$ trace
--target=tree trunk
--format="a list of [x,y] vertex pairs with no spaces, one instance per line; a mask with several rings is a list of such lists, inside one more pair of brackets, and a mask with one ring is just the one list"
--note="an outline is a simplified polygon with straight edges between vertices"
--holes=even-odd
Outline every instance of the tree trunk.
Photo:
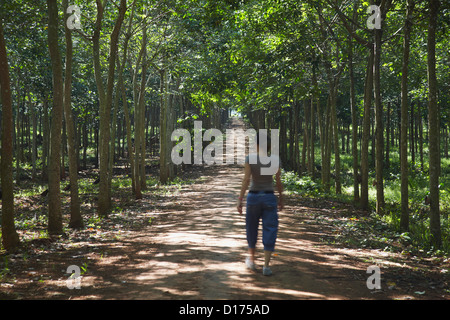
[[324,158],[322,162],[322,172],[323,170],[322,178],[324,189],[326,193],[330,192],[330,187],[331,187],[330,183],[331,169],[331,158],[332,136],[332,130],[331,111],[332,107],[331,106],[331,95],[329,94],[327,101],[325,126],[324,133],[324,141],[325,147]]
[[[173,122],[171,106],[169,99],[169,86],[168,73],[165,69],[160,71],[161,77],[161,99],[160,122],[161,123],[160,130],[160,180],[162,183],[166,183],[172,179],[173,179],[173,164],[171,161],[171,147],[172,143],[171,139],[172,127],[172,120]],[[163,62],[163,67],[165,64]]]
[[21,141],[22,133],[21,127],[20,125],[22,117],[20,110],[20,104],[21,106],[20,97],[20,93],[19,78],[18,76],[17,83],[17,106],[16,127],[16,185],[20,187],[21,181],[21,161],[22,157],[23,145]]
[[379,214],[384,214],[385,201],[384,196],[383,168],[384,162],[384,155],[383,157],[384,147],[383,110],[381,94],[381,77],[380,72],[381,56],[382,34],[382,29],[375,29],[374,67],[374,94],[375,106],[376,142],[375,146],[376,155],[376,159],[375,163],[376,167],[376,192],[377,190],[376,211]]
[[339,79],[332,79],[333,83],[332,82],[331,98],[330,102],[331,110],[331,121],[332,125],[331,129],[333,132],[333,138],[335,161],[335,191],[337,195],[342,193],[341,181],[340,176],[340,159],[339,138],[338,134],[337,113],[336,109],[337,99],[337,90]]
[[128,160],[130,165],[130,169],[132,182],[132,190],[135,195],[136,199],[142,199],[141,191],[136,189],[135,177],[134,168],[135,164],[135,160],[131,135],[131,122],[128,108],[127,97],[124,83],[122,73],[119,73],[119,83],[122,94],[122,99],[123,109],[125,120],[126,131],[127,145]]
[[359,200],[359,190],[358,167],[358,110],[356,105],[355,86],[355,80],[353,72],[353,39],[349,36],[348,42],[349,42],[348,64],[348,68],[350,80],[350,108],[352,115],[352,155],[353,161],[352,165],[353,169],[353,201],[358,202]]
[[425,169],[424,168],[424,160],[423,141],[423,128],[422,109],[421,102],[419,102],[418,107],[419,126],[419,151],[421,170]]
[[385,129],[386,135],[386,146],[385,159],[386,167],[389,168],[390,164],[390,144],[391,124],[391,101],[387,102],[387,106],[386,125],[386,131]]
[[146,149],[145,128],[146,108],[145,104],[145,100],[147,77],[147,31],[145,25],[142,32],[143,33],[142,48],[142,64],[141,83],[138,96],[136,107],[136,115],[137,117],[136,122],[135,133],[136,141],[135,139],[136,147],[136,165],[135,163],[136,176],[139,176],[140,189],[145,191],[146,187],[145,165],[146,159]]
[[302,152],[301,167],[301,174],[305,173],[307,170],[307,160],[308,140],[309,142],[308,135],[308,116],[309,114],[306,101],[304,99],[303,104],[304,115],[303,134]]
[[165,184],[170,179],[169,174],[169,170],[168,165],[169,159],[167,159],[169,153],[165,150],[168,148],[167,130],[168,116],[168,103],[166,85],[167,80],[166,79],[167,75],[165,70],[160,70],[160,89],[161,93],[160,126],[160,181]]
[[32,180],[36,182],[36,176],[37,170],[36,166],[37,154],[37,125],[36,106],[32,103],[30,94],[29,97],[29,102],[31,111],[32,123],[33,132],[32,143]]
[[[69,227],[74,228],[81,228],[84,224],[81,216],[80,207],[78,185],[78,164],[76,148],[76,142],[75,123],[73,118],[71,102],[72,80],[72,72],[73,50],[71,30],[70,31],[66,25],[65,29],[66,47],[66,62],[65,69],[64,92],[64,111],[67,136],[67,143],[69,163],[70,195],[71,200],[70,203],[70,218]],[[63,4],[64,12],[67,12],[68,0],[63,0]],[[69,15],[65,13],[65,22]]]
[[109,162],[110,119],[111,108],[114,85],[114,78],[116,66],[116,59],[120,32],[127,7],[126,0],[120,0],[119,11],[110,39],[110,47],[108,63],[108,71],[106,87],[106,92],[102,79],[100,61],[100,37],[104,12],[104,8],[101,1],[97,0],[97,19],[94,32],[93,43],[94,68],[96,81],[99,94],[100,116],[99,145],[99,154],[100,158],[99,165],[100,179],[98,201],[98,214],[101,216],[107,216],[111,205],[109,188],[110,188],[108,176]]
[[3,31],[2,20],[0,16],[0,101],[2,105],[2,125],[1,154],[1,176],[2,198],[2,211],[1,219],[2,241],[4,248],[10,252],[14,252],[18,247],[20,243],[19,237],[16,231],[14,221],[14,200],[13,167],[13,132],[14,128],[13,121],[12,98],[11,93],[9,68],[5,41]]
[[407,154],[408,148],[407,144],[408,118],[408,71],[410,48],[410,37],[412,26],[412,16],[414,8],[414,0],[408,0],[404,33],[403,52],[402,72],[401,93],[401,115],[400,154],[401,176],[401,210],[400,229],[407,232],[409,228],[409,207],[408,200],[409,202],[408,179],[408,167]]
[[410,121],[409,126],[410,124],[410,132],[409,136],[410,140],[410,148],[411,160],[411,164],[415,165],[415,149],[414,145],[415,145],[414,137],[415,139],[414,128],[415,115],[414,108],[414,102],[411,103]]
[[317,83],[316,76],[316,66],[314,62],[312,68],[313,75],[312,80],[312,84],[313,92],[311,96],[310,106],[311,110],[310,117],[310,154],[309,173],[312,179],[315,175],[315,137],[316,125],[315,127],[316,120],[315,107],[314,107],[316,95],[316,87]]
[[[293,157],[294,155],[293,162],[294,170],[298,175],[299,173],[299,156],[300,152],[299,147],[299,106],[298,101],[294,101],[293,108],[294,108],[293,117],[294,133],[293,131],[294,137],[294,142],[293,153],[294,151]],[[268,128],[270,128],[269,125]]]
[[61,56],[58,44],[58,5],[56,0],[47,0],[49,20],[48,25],[48,43],[51,59],[53,79],[53,102],[50,147],[50,154],[48,170],[49,179],[48,206],[48,230],[49,234],[62,234],[62,229],[61,195],[60,188],[60,173],[61,159],[60,155],[61,149],[61,135],[63,112],[63,76]]
[[109,194],[108,197],[111,198],[111,189],[112,181],[114,174],[114,164],[116,152],[115,143],[116,145],[116,137],[117,119],[118,115],[117,114],[118,110],[121,91],[120,90],[119,85],[117,85],[116,90],[114,94],[113,115],[111,128],[110,144],[109,150],[110,152],[109,156],[108,169],[108,183],[109,187],[108,190]]
[[324,120],[323,111],[320,104],[320,99],[317,99],[317,114],[318,124],[317,124],[319,131],[319,139],[321,155],[321,173],[320,171],[322,184],[324,184],[324,165],[323,165],[325,157],[325,143],[324,124]]
[[429,0],[430,15],[429,19],[427,47],[428,85],[429,93],[428,91],[429,137],[429,165],[430,187],[430,228],[432,237],[431,242],[435,248],[440,248],[442,243],[441,237],[440,218],[439,195],[440,154],[439,144],[440,142],[439,136],[440,132],[440,119],[438,110],[437,95],[436,60],[436,33],[438,13],[440,4],[439,0]]
[[371,111],[372,99],[373,77],[373,70],[374,52],[372,47],[369,51],[368,64],[367,64],[365,84],[364,103],[363,128],[363,133],[361,151],[361,205],[362,209],[367,210],[369,206],[368,192],[369,188],[368,178],[369,174],[369,151],[370,129]]
[[140,187],[137,191],[136,186],[134,168],[135,164],[135,160],[132,140],[131,135],[131,124],[130,115],[129,111],[125,86],[123,78],[123,71],[125,67],[128,49],[128,45],[131,34],[132,21],[134,16],[135,8],[135,2],[133,2],[132,9],[128,26],[128,31],[126,35],[124,44],[122,48],[123,50],[123,59],[121,64],[119,58],[117,61],[119,71],[118,76],[118,82],[119,86],[122,96],[122,103],[123,107],[124,117],[126,132],[128,160],[130,165],[131,178],[132,182],[132,190],[135,195],[136,199],[141,199],[142,195],[140,192]]

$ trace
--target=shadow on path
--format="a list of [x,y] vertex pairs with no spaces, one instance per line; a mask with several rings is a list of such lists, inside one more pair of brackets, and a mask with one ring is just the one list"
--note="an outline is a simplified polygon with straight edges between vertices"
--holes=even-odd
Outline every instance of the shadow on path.
[[262,276],[263,252],[260,238],[257,245],[259,270],[255,272],[246,269],[244,262],[246,252],[245,215],[239,215],[235,206],[243,175],[242,166],[209,166],[207,179],[204,183],[185,186],[180,192],[175,205],[170,211],[160,216],[151,227],[120,242],[120,246],[111,244],[108,250],[108,257],[97,261],[90,280],[88,276],[82,281],[93,284],[84,287],[79,298],[123,299],[348,299],[362,299],[381,298],[380,294],[374,295],[366,286],[366,267],[356,266],[353,258],[323,244],[320,240],[321,229],[310,221],[309,214],[312,207],[294,211],[288,206],[280,215],[280,228],[276,251],[272,260],[273,277]]
[[[315,216],[327,216],[333,204],[320,203],[303,199],[287,199],[285,210],[279,213],[280,228],[275,252],[272,261],[273,276],[269,277],[262,276],[263,253],[260,237],[257,246],[257,260],[258,270],[254,272],[247,269],[244,262],[247,251],[245,232],[245,215],[239,215],[235,207],[243,175],[243,168],[237,165],[223,166],[202,167],[205,179],[201,182],[184,186],[170,204],[165,204],[163,213],[155,213],[148,205],[148,217],[157,217],[152,224],[115,240],[92,244],[88,254],[76,259],[73,251],[52,257],[51,266],[43,261],[43,268],[64,269],[70,264],[81,265],[86,262],[89,270],[82,276],[82,288],[78,290],[69,290],[66,285],[67,277],[45,282],[45,287],[40,291],[50,298],[89,299],[197,299],[224,299],[231,300],[260,299],[281,299],[286,300],[309,299],[380,299],[402,298],[406,295],[399,291],[387,289],[387,283],[382,281],[382,290],[369,290],[366,285],[367,269],[374,261],[389,261],[389,254],[376,250],[350,249],[328,244],[322,240],[331,232],[315,220]],[[412,275],[420,277],[420,271],[410,271]]]

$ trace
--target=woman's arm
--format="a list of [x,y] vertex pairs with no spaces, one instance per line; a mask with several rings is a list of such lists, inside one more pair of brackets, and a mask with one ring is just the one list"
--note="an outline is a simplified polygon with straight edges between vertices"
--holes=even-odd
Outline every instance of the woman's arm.
[[280,211],[283,210],[284,205],[283,192],[283,186],[281,180],[281,171],[279,168],[276,174],[276,185],[279,196],[279,201],[278,206]]
[[237,205],[237,209],[240,214],[242,214],[242,202],[245,195],[245,193],[249,185],[250,182],[251,172],[250,164],[246,163],[244,169],[244,177],[242,183],[241,189]]

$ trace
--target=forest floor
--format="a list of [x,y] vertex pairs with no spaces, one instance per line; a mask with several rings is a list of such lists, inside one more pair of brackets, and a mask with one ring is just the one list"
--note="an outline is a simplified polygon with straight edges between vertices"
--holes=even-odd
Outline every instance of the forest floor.
[[[82,300],[111,299],[129,300],[140,299],[236,300],[259,299],[291,300],[312,299],[320,300],[337,299],[347,300],[410,299],[450,299],[449,260],[414,256],[396,252],[387,252],[379,248],[360,248],[343,244],[338,241],[342,221],[356,217],[363,219],[367,214],[348,204],[330,200],[307,198],[296,195],[287,196],[284,210],[278,213],[280,223],[276,250],[272,259],[272,277],[262,276],[263,253],[260,237],[257,246],[257,272],[247,269],[244,262],[246,256],[245,215],[239,215],[235,206],[243,175],[241,165],[226,166],[204,166],[192,168],[189,174],[195,177],[193,183],[181,185],[166,193],[147,192],[142,200],[123,199],[114,206],[126,203],[126,207],[114,212],[107,218],[92,222],[84,230],[70,231],[56,239],[43,238],[30,240],[25,248],[17,253],[0,255],[0,299],[78,299]],[[381,272],[381,289],[368,289],[366,282],[371,273],[367,273],[368,266],[377,265]],[[73,264],[81,268],[80,289],[69,289],[67,284],[73,283],[66,269]]]

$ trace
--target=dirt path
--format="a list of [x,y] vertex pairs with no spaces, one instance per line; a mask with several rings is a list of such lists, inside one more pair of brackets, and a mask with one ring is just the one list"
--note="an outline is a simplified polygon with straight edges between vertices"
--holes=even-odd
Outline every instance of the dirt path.
[[[152,218],[152,224],[123,235],[112,241],[86,243],[76,248],[42,256],[34,266],[35,272],[26,280],[26,274],[12,289],[23,299],[164,299],[213,299],[239,300],[252,299],[281,299],[285,300],[318,299],[448,299],[441,289],[431,292],[427,283],[426,295],[422,295],[422,284],[428,280],[427,276],[414,269],[418,267],[397,263],[399,256],[378,250],[345,248],[323,242],[324,237],[332,235],[330,231],[315,219],[339,210],[339,204],[316,200],[288,197],[285,210],[279,213],[280,221],[279,235],[272,263],[273,277],[262,276],[263,256],[261,238],[258,239],[258,272],[248,270],[244,263],[246,253],[245,216],[238,214],[235,205],[243,174],[240,165],[201,167],[204,176],[201,182],[183,186],[176,196],[172,196],[169,202],[164,203],[165,209],[158,212],[154,210],[155,204],[143,200],[140,205],[146,219]],[[61,276],[68,265],[84,265],[87,269],[81,280],[81,289],[67,289],[67,275]],[[381,290],[369,290],[366,285],[367,267],[374,264],[381,265]],[[399,271],[409,281],[407,286],[400,286]],[[41,275],[39,281],[28,281],[37,274]],[[411,288],[411,279],[418,280]]]
[[[444,298],[438,294],[422,296],[411,293],[423,291],[420,286],[407,290],[400,289],[397,284],[391,289],[386,273],[389,265],[394,265],[392,255],[376,250],[349,249],[325,244],[322,239],[328,232],[314,217],[327,214],[335,204],[313,203],[311,199],[299,204],[297,199],[288,201],[286,208],[280,215],[280,230],[276,251],[272,260],[273,277],[262,276],[263,253],[260,238],[258,242],[258,272],[247,270],[244,263],[246,253],[245,218],[237,213],[234,207],[242,176],[242,168],[234,167],[212,167],[207,169],[207,180],[200,184],[185,186],[180,192],[174,205],[175,211],[170,210],[157,218],[155,224],[107,248],[108,256],[97,260],[83,279],[83,288],[78,292],[73,292],[72,299],[180,299],[211,300],[280,299],[287,300],[310,299],[399,299]],[[382,266],[382,290],[369,290],[366,285],[367,267],[376,263]],[[411,269],[404,265],[405,272]]]
[[[258,272],[252,272],[245,267],[244,260],[246,255],[245,216],[237,213],[235,206],[243,174],[241,165],[202,167],[205,172],[204,182],[183,187],[169,210],[157,218],[155,224],[143,231],[126,238],[121,247],[112,247],[108,257],[96,266],[103,276],[92,280],[92,289],[88,285],[86,294],[78,298],[124,299],[269,299],[405,299],[421,298],[395,288],[388,289],[387,280],[383,281],[381,290],[368,290],[366,282],[368,276],[367,267],[375,263],[382,265],[391,258],[388,254],[375,250],[346,249],[325,244],[322,239],[328,231],[315,221],[316,216],[327,215],[335,204],[328,205],[291,199],[287,201],[286,209],[280,213],[280,228],[276,251],[272,260],[273,277],[262,276],[263,253],[260,237],[258,241]],[[111,289],[111,285],[117,287],[117,291]],[[122,261],[113,258],[122,256]]]

